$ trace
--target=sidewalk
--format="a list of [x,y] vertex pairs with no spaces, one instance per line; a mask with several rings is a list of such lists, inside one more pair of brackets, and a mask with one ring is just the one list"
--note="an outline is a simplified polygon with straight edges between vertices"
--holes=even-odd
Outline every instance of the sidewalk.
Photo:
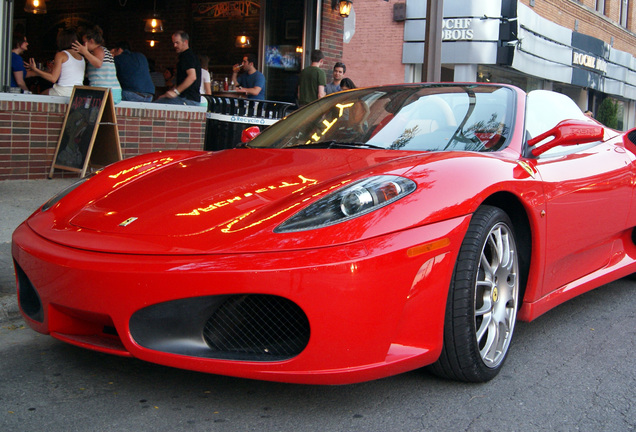
[[26,180],[8,180],[0,181],[0,323],[17,318],[19,314],[16,297],[16,288],[14,272],[11,254],[11,236],[15,228],[52,196],[77,180],[76,178],[66,178],[62,179]]

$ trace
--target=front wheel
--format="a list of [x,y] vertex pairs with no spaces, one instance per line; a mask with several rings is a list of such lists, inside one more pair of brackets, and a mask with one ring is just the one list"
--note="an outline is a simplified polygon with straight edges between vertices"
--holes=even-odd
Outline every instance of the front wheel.
[[444,327],[444,342],[441,356],[429,369],[440,376],[467,382],[485,382],[496,376],[505,360],[514,331],[519,297],[519,259],[512,224],[507,214],[497,207],[481,206],[473,216],[458,255],[448,296]]

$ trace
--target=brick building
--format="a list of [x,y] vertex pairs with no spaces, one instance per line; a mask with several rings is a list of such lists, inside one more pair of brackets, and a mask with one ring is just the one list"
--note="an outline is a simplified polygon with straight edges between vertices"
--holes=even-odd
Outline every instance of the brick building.
[[[154,60],[159,71],[176,63],[176,55],[171,42],[172,32],[183,29],[191,35],[191,46],[196,52],[210,56],[210,69],[215,79],[220,80],[231,74],[232,64],[239,63],[246,53],[258,54],[259,68],[267,77],[267,99],[295,102],[297,75],[307,62],[311,50],[321,48],[326,55],[325,71],[342,58],[343,34],[343,20],[333,8],[331,0],[232,0],[222,1],[188,0],[89,1],[59,0],[47,2],[47,13],[34,15],[24,12],[24,2],[1,0],[4,7],[0,9],[0,21],[6,25],[0,37],[0,65],[0,84],[4,87],[0,93],[0,128],[4,133],[0,139],[0,180],[26,178],[33,179],[47,177],[61,130],[69,98],[9,93],[11,30],[18,30],[28,37],[29,49],[24,56],[43,63],[53,58],[56,51],[55,39],[59,29],[88,27],[97,24],[103,29],[107,47],[114,42],[127,39],[133,48]],[[206,126],[205,107],[175,109],[133,102],[122,102],[115,107],[124,157],[165,149],[203,149]],[[153,34],[145,32],[144,21],[152,14],[154,6],[164,22],[164,32]],[[253,39],[250,47],[240,47],[234,42],[239,34],[247,34]],[[56,175],[76,174],[56,171]],[[276,61],[284,56],[283,64]]]
[[[347,65],[347,75],[359,86],[421,81],[424,58],[426,0],[355,0],[351,15],[343,20],[333,8],[333,0],[186,0],[90,1],[59,0],[47,2],[48,13],[44,15],[26,14],[19,2],[3,1],[7,7],[0,10],[0,21],[26,32],[30,44],[27,56],[44,62],[55,54],[55,36],[60,28],[98,24],[103,28],[107,43],[127,39],[136,50],[155,60],[159,71],[177,61],[169,38],[174,30],[183,29],[190,33],[194,50],[209,56],[213,78],[222,80],[247,51],[258,54],[259,68],[267,77],[267,99],[295,102],[298,72],[308,64],[309,52],[318,48],[326,53],[324,69],[329,75],[335,62],[342,61]],[[487,81],[512,83],[525,90],[552,89],[570,95],[582,109],[597,110],[602,100],[610,98],[619,105],[619,128],[625,130],[636,124],[636,8],[631,0],[443,0],[442,81]],[[55,147],[57,134],[53,131],[35,144],[25,143],[22,137],[26,132],[18,127],[15,133],[9,132],[0,148],[0,165],[9,176],[39,176]],[[149,34],[144,31],[144,21],[153,11],[154,6],[165,21],[163,34]],[[2,125],[5,131],[13,125],[11,104],[7,102],[0,109],[6,119]],[[126,156],[146,148],[159,149],[151,138],[140,136],[139,150],[126,150]],[[0,37],[4,58],[8,58],[11,44],[9,27]],[[234,44],[237,34],[251,35],[252,45],[247,49]],[[29,105],[29,115],[52,111],[49,106]],[[5,62],[0,70],[3,85],[8,83],[9,67]],[[33,160],[32,153],[41,166],[36,170],[23,168]],[[9,101],[13,98],[0,95],[0,100]],[[198,125],[198,136],[204,126]],[[118,116],[125,113],[118,108]]]

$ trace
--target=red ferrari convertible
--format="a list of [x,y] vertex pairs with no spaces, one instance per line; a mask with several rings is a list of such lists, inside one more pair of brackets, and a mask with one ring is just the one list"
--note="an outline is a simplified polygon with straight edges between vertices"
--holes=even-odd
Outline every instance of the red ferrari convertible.
[[636,137],[609,129],[590,119],[567,96],[542,90],[527,93],[506,84],[404,84],[335,93],[291,114],[240,148],[215,152],[169,151],[139,156],[110,165],[54,197],[15,230],[12,247],[21,312],[34,330],[81,347],[196,371],[276,381],[323,384],[341,384],[371,380],[426,366],[436,375],[480,383],[497,375],[508,353],[517,319],[529,321],[570,298],[636,271],[636,209],[633,205],[636,182]]

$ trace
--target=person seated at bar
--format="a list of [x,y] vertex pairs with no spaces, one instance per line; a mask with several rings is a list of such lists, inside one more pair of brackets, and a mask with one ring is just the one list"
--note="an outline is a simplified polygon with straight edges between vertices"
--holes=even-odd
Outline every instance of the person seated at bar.
[[150,74],[153,84],[156,88],[165,87],[166,85],[165,79],[162,73],[157,70],[156,65],[156,61],[152,58],[147,58]]
[[147,102],[152,102],[155,92],[155,87],[152,81],[149,64],[145,56],[139,52],[131,52],[130,45],[127,41],[120,41],[111,50],[115,63],[118,80],[122,88],[122,100],[126,101]]
[[211,76],[209,70],[208,71],[209,65],[209,57],[206,55],[199,55],[199,59],[201,66],[201,82],[200,93],[203,95],[212,95],[211,80]]
[[98,25],[88,29],[83,36],[83,44],[76,42],[73,43],[73,49],[84,57],[88,63],[87,66],[87,74],[90,86],[97,87],[105,87],[110,88],[114,103],[119,103],[122,99],[122,91],[117,76],[114,59],[110,51],[103,46],[104,42],[103,33],[102,29]]
[[164,82],[166,87],[171,88],[174,86],[174,78],[176,73],[176,69],[174,66],[170,66],[165,68],[163,72]]
[[208,107],[208,101],[205,96],[208,95],[212,95],[211,77],[210,73],[208,69],[209,65],[209,57],[206,55],[202,55],[198,55],[198,56],[201,67],[201,84],[200,88],[201,100],[201,106]]
[[78,41],[77,35],[74,30],[67,29],[59,32],[57,36],[57,45],[59,50],[55,55],[50,72],[48,72],[38,69],[33,58],[30,59],[28,68],[33,74],[41,77],[53,83],[53,87],[44,91],[43,94],[46,94],[58,96],[71,97],[74,86],[79,86],[83,85],[85,66],[84,58],[71,47]]
[[10,86],[13,89],[20,89],[23,91],[28,92],[29,90],[24,79],[27,77],[27,71],[22,55],[28,48],[29,44],[26,37],[22,33],[14,32],[13,39],[13,47],[11,57],[11,68],[12,72]]
[[176,85],[153,102],[157,103],[200,106],[201,102],[200,88],[201,84],[201,67],[198,58],[189,46],[190,36],[184,31],[180,30],[173,33],[172,38],[173,46],[178,55],[178,60],[176,72]]
[[[250,53],[244,56],[241,65],[237,64],[233,66],[232,82],[236,87],[237,91],[246,93],[248,99],[259,100],[265,100],[265,89],[266,81],[264,75],[256,69],[257,59],[255,55]],[[238,76],[238,72],[242,69],[244,73]]]

